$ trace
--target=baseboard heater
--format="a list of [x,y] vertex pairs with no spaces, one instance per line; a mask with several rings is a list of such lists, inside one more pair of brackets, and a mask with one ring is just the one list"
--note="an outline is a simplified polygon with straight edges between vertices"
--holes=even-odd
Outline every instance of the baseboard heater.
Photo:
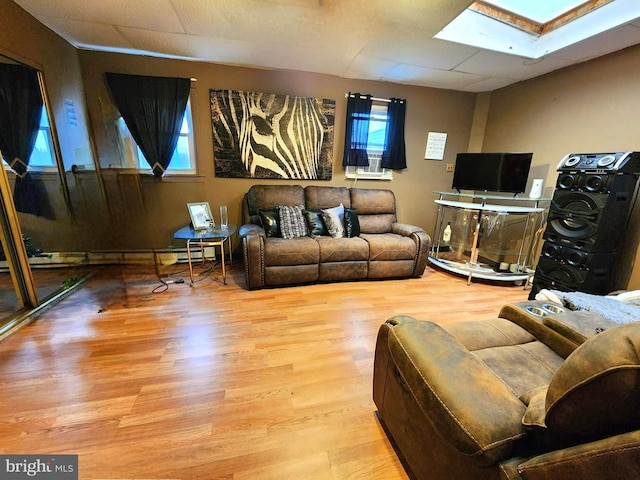
[[[45,252],[29,258],[30,268],[55,268],[88,265],[140,265],[161,266],[179,263],[187,263],[187,248],[177,248],[175,249],[141,250],[108,251],[86,252]],[[214,247],[204,247],[204,258],[211,260],[217,259]],[[191,250],[191,260],[202,260],[202,253],[199,248],[195,248]],[[0,261],[0,271],[8,270],[7,261]]]

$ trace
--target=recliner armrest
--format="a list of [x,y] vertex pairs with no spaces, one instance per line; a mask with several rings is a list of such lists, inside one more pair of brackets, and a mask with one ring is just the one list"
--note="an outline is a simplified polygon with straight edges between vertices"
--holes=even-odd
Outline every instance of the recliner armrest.
[[478,457],[482,464],[488,465],[505,458],[512,451],[514,441],[525,435],[521,420],[525,410],[524,404],[476,357],[465,348],[459,341],[438,325],[427,321],[407,322],[404,318],[401,324],[389,328],[388,345],[400,381],[411,394],[425,415],[440,433],[443,440],[465,455]]
[[618,324],[595,313],[587,311],[567,311],[560,314],[549,315],[543,319],[543,324],[554,330],[579,345],[583,343],[588,339],[597,334],[609,328],[615,327]]
[[412,225],[394,222],[391,227],[391,231],[392,233],[412,238],[416,244],[417,251],[414,266],[413,277],[420,277],[424,272],[428,262],[429,250],[431,242],[431,238],[422,228]]
[[640,474],[640,431],[634,431],[588,443],[565,448],[534,457],[518,465],[517,469],[523,480],[571,479],[596,479],[600,480],[611,479],[628,479],[637,478]]
[[239,234],[243,247],[243,253],[245,273],[245,281],[249,289],[262,288],[265,286],[265,256],[264,252],[266,235],[264,229],[257,225],[251,224],[245,224],[240,229]]
[[257,225],[253,224],[245,224],[240,227],[239,232],[239,236],[242,240],[242,238],[248,235],[257,235],[266,236],[265,232],[263,228]]
[[414,233],[419,232],[423,232],[425,231],[421,228],[410,224],[398,223],[397,222],[392,224],[391,229],[392,233],[394,233],[405,236],[410,236]]

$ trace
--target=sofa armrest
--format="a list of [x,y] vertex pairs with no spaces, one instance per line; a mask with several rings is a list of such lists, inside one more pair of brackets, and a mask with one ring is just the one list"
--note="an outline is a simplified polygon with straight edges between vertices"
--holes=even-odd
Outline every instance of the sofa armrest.
[[523,480],[587,479],[591,480],[624,479],[638,478],[640,474],[640,430],[626,433],[588,443],[565,448],[534,457],[520,464],[517,469]]
[[266,236],[265,232],[263,228],[257,225],[253,224],[245,224],[240,227],[238,235],[241,239],[248,235],[257,235]]
[[417,250],[415,260],[413,272],[413,277],[419,277],[423,274],[428,263],[429,254],[429,250],[431,242],[431,238],[422,228],[407,224],[394,222],[392,226],[391,232],[400,235],[407,237],[410,237],[415,241]]
[[595,313],[587,311],[565,311],[567,312],[547,316],[543,320],[543,324],[579,345],[583,343],[591,337],[609,328],[614,327],[618,324]]
[[525,406],[506,385],[499,380],[482,362],[465,348],[459,341],[438,325],[427,321],[408,322],[404,319],[400,324],[389,329],[388,338],[388,347],[400,381],[413,397],[427,418],[447,443],[462,454],[477,457],[482,464],[489,465],[508,456],[515,441],[525,435],[521,420],[525,411]]
[[245,224],[240,228],[239,235],[242,242],[246,284],[249,289],[263,288],[265,285],[265,239],[266,237],[264,229],[256,225],[250,224]]
[[401,223],[396,222],[392,224],[391,229],[392,233],[394,233],[405,236],[410,236],[414,233],[419,232],[425,232],[422,228],[412,225]]
[[544,311],[542,307],[543,303],[539,301],[526,301],[504,305],[499,312],[499,317],[504,318],[518,325],[528,331],[538,339],[564,358],[568,356],[577,348],[579,344],[569,337],[543,323],[545,317],[536,314],[529,310],[528,307],[534,307],[541,311]]

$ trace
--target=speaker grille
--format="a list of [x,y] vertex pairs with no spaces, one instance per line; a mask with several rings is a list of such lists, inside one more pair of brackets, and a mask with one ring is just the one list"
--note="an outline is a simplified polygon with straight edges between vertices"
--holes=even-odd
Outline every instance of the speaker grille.
[[533,299],[542,288],[566,291],[579,291],[596,294],[608,294],[615,286],[615,266],[629,218],[632,201],[637,185],[637,175],[640,169],[640,152],[623,152],[614,154],[570,154],[564,158],[558,168],[559,173],[553,198],[549,210],[541,254],[535,273],[532,291],[529,298]]

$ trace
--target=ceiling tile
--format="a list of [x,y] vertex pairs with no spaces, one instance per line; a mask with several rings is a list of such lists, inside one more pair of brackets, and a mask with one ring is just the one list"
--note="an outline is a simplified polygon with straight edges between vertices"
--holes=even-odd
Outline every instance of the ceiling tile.
[[491,78],[486,78],[477,82],[471,84],[461,89],[462,91],[473,92],[477,93],[491,91],[507,86],[515,82],[511,79],[493,77]]
[[387,37],[379,37],[368,44],[361,53],[372,58],[377,58],[441,70],[451,70],[478,52],[478,49],[459,44],[435,39],[409,40],[400,35],[395,38]]
[[53,1],[35,0],[17,0],[16,3],[36,17],[45,16],[71,20],[91,22],[97,24],[104,24],[119,25],[164,32],[184,32],[182,26],[169,0],[117,0],[103,1],[81,0],[57,0]]
[[477,75],[460,72],[438,70],[402,64],[395,67],[389,71],[383,80],[391,82],[443,88],[448,89],[460,89],[480,80],[485,77]]
[[485,51],[481,51],[455,68],[456,71],[474,74],[487,77],[493,77],[510,78],[516,80],[520,80],[537,76],[570,65],[572,62],[551,57],[534,60],[511,55],[506,55],[495,52]]
[[106,44],[111,50],[120,48],[127,49],[131,49],[135,47],[112,25],[70,20],[47,16],[40,19],[44,24],[56,32],[70,43],[80,48],[93,49],[103,49]]
[[311,72],[320,71],[334,75],[341,75],[348,67],[352,58],[341,51],[326,49],[313,50],[308,47],[292,46],[285,50],[272,45],[241,41],[232,39],[214,38],[194,35],[172,34],[159,34],[142,30],[121,28],[123,33],[132,45],[143,51],[161,51],[168,55],[179,57],[189,57],[198,60],[232,65],[251,66],[258,66],[263,68],[295,70]]
[[581,62],[593,58],[640,43],[640,25],[630,24],[603,33],[595,37],[590,38],[568,47],[558,50],[551,55],[554,57],[577,62]]
[[342,75],[348,78],[364,79],[369,80],[379,80],[385,77],[386,72],[396,66],[397,62],[368,56],[366,55],[358,55],[353,60],[347,69],[343,73]]
[[[432,38],[471,4],[474,0],[284,0],[14,0],[23,8],[71,43],[82,48],[158,56],[164,56],[259,68],[295,70],[328,74],[349,78],[383,81],[469,91],[484,91],[536,76],[635,44],[640,43],[640,21],[633,17],[638,0],[613,0],[606,6],[618,15],[608,22],[622,17],[628,25],[548,56],[538,61]],[[580,39],[581,21],[570,22],[571,37]],[[480,30],[471,26],[464,33]]]

